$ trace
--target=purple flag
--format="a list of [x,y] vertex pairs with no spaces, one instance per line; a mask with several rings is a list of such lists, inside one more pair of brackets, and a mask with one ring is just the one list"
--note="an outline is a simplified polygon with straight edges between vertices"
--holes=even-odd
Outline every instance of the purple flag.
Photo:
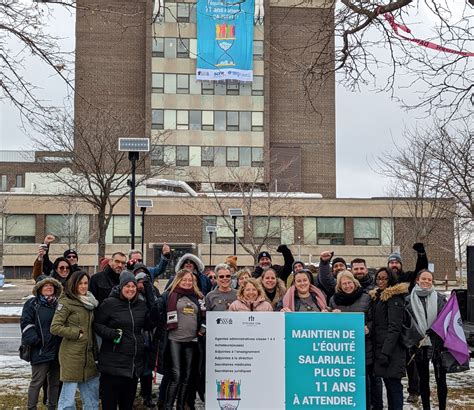
[[456,295],[453,291],[448,301],[430,328],[443,339],[444,345],[457,361],[460,365],[464,363],[469,359],[469,351],[462,325],[462,321],[460,315],[459,307]]

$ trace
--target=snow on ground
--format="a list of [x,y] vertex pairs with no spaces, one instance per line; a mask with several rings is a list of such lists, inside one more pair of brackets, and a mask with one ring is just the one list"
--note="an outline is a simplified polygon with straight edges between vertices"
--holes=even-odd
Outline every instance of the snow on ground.
[[7,288],[16,287],[16,285],[10,283],[6,283],[1,287],[3,288]]
[[22,360],[16,356],[10,356],[0,355],[0,383],[1,387],[0,392],[0,396],[16,392],[23,391],[26,393],[31,376],[31,368],[30,363]]
[[0,306],[0,316],[21,316],[22,311],[23,307],[21,306]]

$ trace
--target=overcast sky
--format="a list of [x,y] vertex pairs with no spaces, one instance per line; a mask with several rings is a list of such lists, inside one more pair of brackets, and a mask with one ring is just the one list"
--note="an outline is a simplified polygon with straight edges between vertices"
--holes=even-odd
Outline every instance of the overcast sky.
[[[336,146],[337,168],[337,197],[361,197],[382,196],[386,194],[387,180],[376,174],[370,167],[376,157],[384,152],[390,151],[394,140],[399,139],[405,127],[412,127],[426,120],[420,120],[422,113],[404,111],[398,102],[391,100],[389,93],[378,93],[367,88],[359,92],[350,92],[337,84],[336,95]],[[5,103],[0,105],[0,150],[24,150],[32,149],[30,141],[20,128],[20,119],[14,108]],[[34,83],[42,87],[41,95],[55,104],[61,104],[66,95],[66,86],[54,74],[39,65],[35,64],[26,70]],[[50,29],[53,34],[64,38],[62,45],[63,50],[71,51],[74,47],[74,18],[60,7],[57,7],[56,18]],[[398,90],[398,95],[408,94],[411,90]],[[462,0],[452,0],[457,3]]]

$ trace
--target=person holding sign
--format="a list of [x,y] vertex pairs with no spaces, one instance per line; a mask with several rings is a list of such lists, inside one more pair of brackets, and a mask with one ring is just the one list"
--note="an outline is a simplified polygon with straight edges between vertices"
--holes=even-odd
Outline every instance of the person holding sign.
[[387,391],[388,410],[403,410],[403,390],[401,379],[406,375],[406,350],[401,341],[401,335],[403,323],[405,298],[408,293],[408,283],[398,283],[396,276],[390,268],[381,268],[376,272],[375,279],[377,288],[369,292],[373,301],[372,306],[374,353],[374,374],[382,378]]
[[335,294],[330,298],[329,305],[333,312],[362,312],[365,316],[365,320],[366,380],[366,398],[367,408],[381,409],[383,405],[382,396],[382,384],[381,380],[373,375],[373,349],[371,329],[372,329],[372,322],[370,312],[371,297],[366,293],[358,280],[353,275],[350,271],[345,270],[338,274],[335,290]]
[[272,313],[273,309],[270,303],[265,300],[264,293],[258,281],[254,278],[248,278],[238,290],[237,299],[229,306],[229,311],[268,311]]
[[425,336],[414,353],[414,357],[420,380],[420,393],[423,405],[423,409],[430,409],[430,380],[429,363],[431,358],[433,363],[439,406],[442,410],[446,409],[447,394],[446,373],[445,369],[442,367],[440,353],[443,349],[443,342],[437,334],[429,330],[446,303],[446,297],[436,291],[433,285],[433,274],[427,270],[423,270],[418,273],[415,286],[406,300],[406,308],[411,318],[416,321],[419,329]]
[[294,274],[294,284],[287,291],[281,302],[278,304],[277,309],[283,312],[322,312],[327,311],[326,295],[319,289],[315,286],[311,284],[312,273],[308,270],[304,269]]

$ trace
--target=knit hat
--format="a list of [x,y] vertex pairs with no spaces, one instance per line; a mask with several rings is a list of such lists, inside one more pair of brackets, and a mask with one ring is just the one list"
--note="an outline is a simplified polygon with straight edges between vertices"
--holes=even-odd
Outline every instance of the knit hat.
[[332,265],[333,267],[336,263],[340,262],[344,264],[346,267],[347,265],[345,259],[344,259],[341,257],[337,257],[332,260]]
[[137,277],[138,274],[142,272],[151,277],[150,271],[148,269],[143,263],[136,263],[134,266],[133,272],[136,277]]
[[138,282],[138,281],[146,279],[147,275],[145,272],[139,272],[135,277],[136,281]]
[[70,249],[66,250],[63,254],[63,255],[66,259],[68,255],[73,254],[74,254],[77,259],[78,259],[78,255],[76,250],[74,249]]
[[130,282],[132,282],[136,285],[137,284],[137,280],[132,272],[127,270],[125,270],[121,272],[119,279],[119,288],[121,289]]
[[292,265],[292,270],[293,272],[296,264],[301,264],[305,270],[306,266],[304,262],[299,260],[295,260]]
[[236,271],[237,269],[237,256],[231,255],[232,256],[228,256],[225,260],[225,264],[229,265],[231,267]]
[[389,254],[388,261],[386,262],[394,261],[398,261],[401,265],[402,263],[402,259],[400,253],[396,252]]
[[267,251],[263,251],[259,253],[258,258],[258,262],[260,262],[260,259],[264,257],[266,257],[270,259],[271,261],[271,256]]

